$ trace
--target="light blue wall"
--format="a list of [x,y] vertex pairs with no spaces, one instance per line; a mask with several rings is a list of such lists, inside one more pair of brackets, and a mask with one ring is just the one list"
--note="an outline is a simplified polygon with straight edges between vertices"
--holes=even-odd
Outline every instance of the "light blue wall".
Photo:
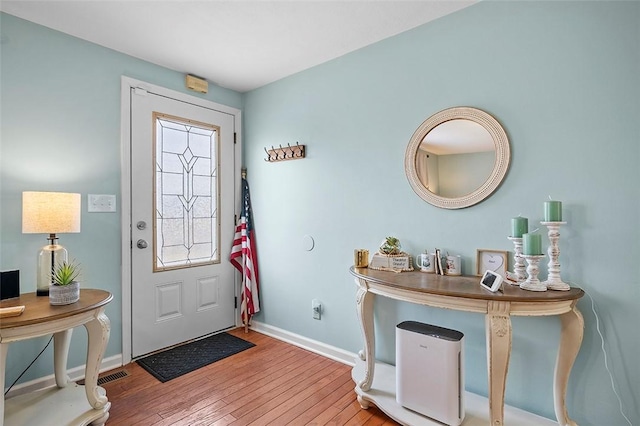
[[[353,281],[348,272],[354,247],[375,249],[383,236],[399,236],[406,251],[414,254],[433,246],[462,254],[465,272],[473,273],[476,248],[508,249],[509,218],[521,213],[534,221],[542,218],[542,202],[550,194],[564,202],[566,221],[561,242],[563,277],[586,289],[595,300],[609,364],[632,424],[639,424],[639,302],[639,219],[640,61],[640,8],[638,2],[483,3],[247,94],[212,87],[207,99],[244,109],[245,153],[256,223],[262,285],[262,310],[256,320],[355,352],[361,348],[361,335],[356,322]],[[1,76],[0,217],[0,269],[20,268],[24,291],[34,290],[35,255],[45,237],[20,233],[20,192],[32,189],[82,192],[86,211],[86,193],[120,193],[120,75],[125,75],[184,92],[182,75],[2,14]],[[462,105],[483,108],[503,123],[511,142],[513,161],[506,181],[490,199],[469,209],[447,212],[426,204],[411,191],[403,171],[403,155],[412,132],[428,116],[444,108]],[[557,319],[516,318],[506,402],[553,418],[551,384],[558,331]],[[121,352],[119,214],[83,214],[83,233],[62,235],[62,241],[85,265],[91,286],[112,291],[117,299],[106,309],[113,325],[107,356]],[[585,339],[571,377],[568,399],[570,414],[582,425],[626,425],[610,387],[590,302],[587,297],[579,303],[586,322]],[[474,392],[487,393],[483,316],[432,309],[381,300],[376,311],[378,352],[383,359],[393,360],[393,326],[405,318],[457,328],[466,334],[467,387]],[[46,338],[14,345],[9,352],[7,382],[12,381],[46,342]],[[308,159],[266,164],[262,147],[297,142],[308,145]],[[84,363],[84,330],[74,336],[70,367]],[[51,373],[50,348],[26,379]],[[311,320],[311,299],[319,298],[326,306],[322,321]],[[311,252],[304,251],[303,235],[313,235],[317,245]]]
[[[354,247],[375,250],[386,235],[399,236],[405,250],[414,255],[434,246],[462,255],[464,273],[474,273],[476,248],[509,249],[510,218],[521,213],[535,223],[543,218],[543,202],[549,195],[564,202],[564,214],[568,223],[562,230],[561,259],[563,278],[585,289],[595,302],[610,367],[627,414],[635,425],[639,423],[640,285],[639,241],[640,157],[640,2],[482,2],[460,12],[245,94],[245,157],[255,217],[262,289],[262,310],[257,320],[355,352],[363,343],[355,316],[355,284],[348,272]],[[487,201],[467,209],[451,211],[435,208],[414,195],[403,172],[403,156],[412,133],[429,115],[452,106],[473,106],[489,112],[503,124],[512,145],[512,163],[504,184]],[[512,354],[506,394],[507,403],[554,418],[551,386],[560,325],[556,318],[515,318]],[[567,400],[570,413],[580,425],[624,425],[605,365],[589,297],[578,302],[586,322],[585,338],[570,380]],[[460,330],[466,334],[467,389],[486,395],[486,365],[483,316],[380,300],[376,311],[378,355],[393,362],[394,324],[410,318]],[[297,142],[307,145],[308,155],[304,160],[267,164],[263,148]],[[322,321],[312,320],[311,301],[315,297],[325,303]],[[304,250],[303,237],[310,234],[317,244],[311,252]]]
[[[28,22],[6,14],[0,14],[2,41],[0,48],[1,128],[0,164],[1,214],[0,231],[0,269],[20,269],[21,292],[35,291],[36,256],[40,247],[47,244],[46,235],[21,234],[21,192],[27,190],[81,192],[83,206],[81,234],[60,234],[60,241],[83,266],[83,286],[110,290],[116,298],[105,309],[111,321],[111,336],[106,353],[107,357],[121,353],[122,330],[121,313],[121,228],[120,213],[87,213],[87,194],[117,194],[117,205],[121,206],[120,191],[120,87],[122,74],[127,76],[238,108],[243,104],[240,93],[212,86],[206,96],[184,89],[184,74],[168,70]],[[6,383],[11,383],[46,344],[46,337],[12,345],[8,355]],[[74,333],[69,361],[70,368],[84,364],[86,355],[86,331],[79,327]],[[28,372],[24,380],[52,374],[51,347]]]

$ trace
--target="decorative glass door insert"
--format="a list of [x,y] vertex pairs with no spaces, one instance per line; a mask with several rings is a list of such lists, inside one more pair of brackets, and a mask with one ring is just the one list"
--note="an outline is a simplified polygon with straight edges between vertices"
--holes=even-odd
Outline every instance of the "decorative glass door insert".
[[155,168],[154,189],[155,214],[154,219],[154,272],[172,269],[185,268],[216,263],[220,263],[219,218],[219,182],[218,175],[219,141],[220,127],[154,112],[154,164]]

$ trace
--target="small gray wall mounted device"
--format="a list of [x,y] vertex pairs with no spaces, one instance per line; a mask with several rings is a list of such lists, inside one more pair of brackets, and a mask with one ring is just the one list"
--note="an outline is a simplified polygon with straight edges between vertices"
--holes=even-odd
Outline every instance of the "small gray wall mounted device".
[[412,321],[405,321],[396,326],[396,401],[404,407],[445,424],[458,426],[462,423],[465,413],[464,405],[463,332]]

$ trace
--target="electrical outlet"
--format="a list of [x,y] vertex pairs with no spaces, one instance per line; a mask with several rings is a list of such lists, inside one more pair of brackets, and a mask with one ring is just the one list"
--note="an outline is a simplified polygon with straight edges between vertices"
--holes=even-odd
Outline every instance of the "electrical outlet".
[[320,301],[316,299],[315,299],[313,300],[312,301],[312,305],[313,319],[320,320],[321,320],[322,305]]

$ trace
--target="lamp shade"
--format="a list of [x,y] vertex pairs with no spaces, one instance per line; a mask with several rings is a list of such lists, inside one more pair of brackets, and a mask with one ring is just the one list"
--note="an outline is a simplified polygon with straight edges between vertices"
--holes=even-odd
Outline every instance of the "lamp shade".
[[51,234],[62,233],[78,233],[81,229],[81,194],[75,193],[43,192],[34,192],[28,191],[23,193],[22,233],[47,233]]

